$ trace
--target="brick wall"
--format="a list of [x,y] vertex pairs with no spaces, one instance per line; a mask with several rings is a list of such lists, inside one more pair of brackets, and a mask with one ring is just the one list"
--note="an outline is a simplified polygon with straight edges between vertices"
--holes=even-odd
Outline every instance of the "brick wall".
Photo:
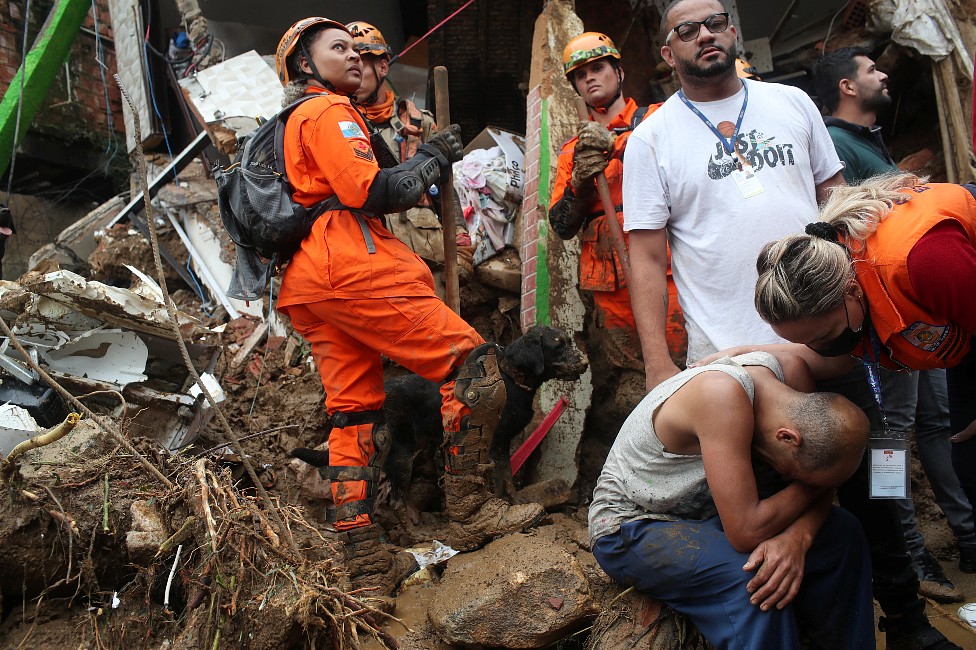
[[523,331],[537,323],[537,292],[539,253],[540,242],[544,247],[545,243],[540,241],[539,221],[546,218],[545,211],[540,204],[539,195],[539,173],[541,134],[541,122],[543,106],[540,87],[537,86],[530,91],[527,99],[525,169],[525,179],[522,221],[522,235],[520,252],[523,264],[522,271],[522,295],[520,321]]
[[[108,137],[110,128],[118,134],[124,134],[121,96],[112,76],[117,70],[107,0],[96,0],[98,32],[101,36],[105,83],[103,87],[101,67],[96,59],[98,52],[95,34],[96,18],[90,10],[81,29],[75,37],[67,63],[67,70],[62,66],[32,124],[31,129],[71,141],[83,136],[95,142],[104,142]],[[0,93],[5,92],[21,64],[26,0],[0,0]],[[31,4],[28,32],[28,52],[38,31],[46,19],[52,3],[34,0]],[[111,116],[108,120],[106,108],[106,86]]]
[[[475,2],[429,38],[430,66],[443,65],[449,69],[451,110],[452,120],[461,124],[464,139],[474,138],[488,123],[520,133],[525,133],[525,88],[527,84],[531,53],[530,48],[533,24],[542,7],[542,0],[494,0]],[[427,0],[428,24],[434,26],[463,5],[466,0]]]

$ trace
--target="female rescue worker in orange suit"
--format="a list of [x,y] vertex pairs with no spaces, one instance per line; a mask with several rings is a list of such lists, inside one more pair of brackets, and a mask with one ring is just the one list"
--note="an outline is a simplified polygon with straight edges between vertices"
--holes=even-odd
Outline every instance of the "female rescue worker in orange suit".
[[[880,387],[879,365],[895,370],[947,368],[954,466],[971,504],[976,504],[976,356],[973,346],[976,322],[976,185],[925,183],[912,174],[878,176],[856,186],[835,188],[821,210],[820,221],[807,225],[806,235],[793,235],[765,245],[757,262],[756,309],[778,335],[828,357],[854,356],[863,360],[871,385]],[[976,557],[961,558],[961,568],[976,573]],[[838,368],[854,362],[850,357],[835,361]]]
[[[385,399],[381,354],[429,380],[444,381],[483,341],[476,331],[436,297],[429,267],[385,227],[381,216],[415,206],[425,190],[439,179],[441,168],[462,157],[456,125],[432,136],[412,158],[386,170],[378,166],[365,123],[348,99],[360,88],[363,64],[345,25],[325,18],[311,17],[298,22],[283,35],[276,53],[276,68],[285,89],[285,105],[309,93],[318,96],[297,106],[287,120],[284,137],[285,166],[295,201],[307,207],[326,200],[338,201],[321,215],[284,272],[277,305],[309,343],[323,383],[331,427],[327,471],[336,508],[329,516],[345,545],[348,568],[355,584],[382,584],[389,593],[411,561],[402,554],[397,558],[379,542],[380,531],[371,519],[382,453],[388,441],[382,408]],[[471,411],[455,394],[454,380],[442,386],[442,419],[446,437],[451,440],[463,434]],[[538,517],[540,507],[513,507],[510,516]],[[467,444],[456,455],[481,451],[476,444]],[[476,506],[490,502],[486,492]],[[453,495],[446,486],[449,509]]]
[[[627,336],[615,341],[620,352],[631,355],[640,348],[629,294],[619,260],[613,249],[609,226],[597,193],[595,178],[601,172],[605,173],[619,223],[623,223],[622,199],[623,155],[630,134],[640,121],[657,109],[660,103],[639,109],[634,99],[622,97],[623,70],[620,63],[621,57],[610,38],[599,32],[586,32],[569,41],[563,52],[564,71],[567,79],[589,108],[590,121],[581,123],[577,134],[561,148],[550,205],[549,218],[554,231],[563,239],[570,239],[582,230],[579,288],[592,293],[599,321],[606,329],[626,332]],[[683,364],[687,347],[687,337],[674,283],[668,269],[669,308],[667,323],[667,338],[671,355],[677,365]],[[633,358],[630,365],[643,371],[643,363]]]

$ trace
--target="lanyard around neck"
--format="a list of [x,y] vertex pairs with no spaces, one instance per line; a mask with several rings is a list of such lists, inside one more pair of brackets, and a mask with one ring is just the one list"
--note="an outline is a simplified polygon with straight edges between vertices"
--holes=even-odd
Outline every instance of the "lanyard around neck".
[[873,360],[862,359],[868,381],[875,399],[879,407],[881,414],[884,432],[887,433],[889,429],[886,417],[882,394],[880,374],[880,340],[876,331],[871,323],[866,320],[864,325],[868,330],[866,337],[869,341],[869,345],[865,346],[865,357],[872,356]]
[[726,152],[731,156],[735,155],[734,149],[736,140],[739,134],[748,101],[748,86],[743,80],[744,98],[731,138],[727,141],[720,131],[716,127],[694,104],[686,98],[682,90],[678,90],[678,96],[685,105],[698,116],[713,133],[718,138]]

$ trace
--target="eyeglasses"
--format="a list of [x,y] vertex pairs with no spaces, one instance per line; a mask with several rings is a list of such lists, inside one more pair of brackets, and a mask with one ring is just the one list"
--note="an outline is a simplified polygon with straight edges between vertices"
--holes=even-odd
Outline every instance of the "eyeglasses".
[[710,32],[714,34],[723,32],[727,30],[730,24],[729,13],[715,13],[700,21],[688,21],[677,24],[667,35],[665,39],[666,44],[673,34],[677,34],[680,40],[687,42],[696,39],[699,35],[701,26],[704,25]]

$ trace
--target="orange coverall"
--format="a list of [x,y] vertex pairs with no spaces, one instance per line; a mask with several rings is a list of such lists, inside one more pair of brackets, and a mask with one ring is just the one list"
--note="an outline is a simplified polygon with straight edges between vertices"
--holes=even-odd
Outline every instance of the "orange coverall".
[[[322,214],[284,271],[277,306],[308,341],[324,387],[328,414],[380,410],[385,400],[381,354],[429,380],[443,381],[483,340],[475,330],[436,297],[431,271],[423,261],[386,229],[380,219],[362,216],[362,224],[350,210],[334,210]],[[360,208],[379,169],[369,143],[366,125],[347,99],[311,86],[307,92],[322,92],[322,98],[302,103],[290,116],[285,127],[285,162],[295,201],[307,207],[335,194],[349,208]],[[373,423],[333,429],[329,436],[329,466],[365,466],[376,451],[372,439]],[[471,411],[455,397],[453,380],[441,387],[443,429],[458,432],[461,418]],[[331,487],[335,506],[367,498],[365,481],[333,481]],[[340,530],[370,524],[369,515],[363,514],[334,524]],[[376,252],[369,253],[363,227],[368,230]]]
[[[608,328],[622,328],[632,332],[636,343],[636,325],[624,276],[617,256],[613,250],[611,234],[600,201],[597,197],[586,213],[595,216],[584,224],[581,234],[582,243],[579,284],[580,289],[591,291],[603,325]],[[622,202],[623,156],[627,141],[632,131],[631,124],[638,107],[633,99],[627,98],[624,110],[611,121],[607,128],[617,134],[605,173],[621,227],[624,219]],[[669,264],[667,274],[669,305],[666,327],[666,337],[672,358],[683,359],[687,349],[687,338],[683,318]],[[560,150],[555,181],[550,202],[550,211],[563,196],[571,180],[577,138],[573,136]],[[645,119],[658,108],[660,104],[649,105]],[[630,245],[625,232],[625,244]]]

